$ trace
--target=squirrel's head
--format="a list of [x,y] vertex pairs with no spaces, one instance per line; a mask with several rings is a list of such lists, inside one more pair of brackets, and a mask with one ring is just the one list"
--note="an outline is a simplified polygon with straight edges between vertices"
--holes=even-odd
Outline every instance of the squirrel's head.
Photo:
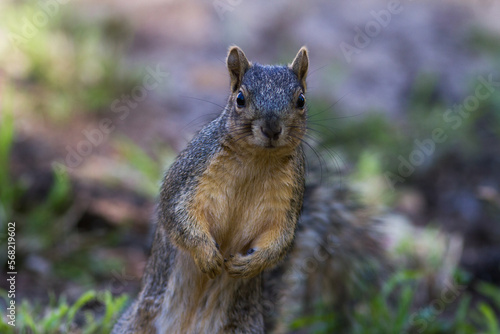
[[232,140],[237,143],[273,150],[294,150],[305,136],[307,111],[305,100],[306,82],[305,82],[309,64],[307,48],[302,47],[291,64],[271,66],[250,63],[241,49],[234,45],[229,51],[227,59],[227,65],[231,80],[231,93],[226,111],[229,115],[227,127]]

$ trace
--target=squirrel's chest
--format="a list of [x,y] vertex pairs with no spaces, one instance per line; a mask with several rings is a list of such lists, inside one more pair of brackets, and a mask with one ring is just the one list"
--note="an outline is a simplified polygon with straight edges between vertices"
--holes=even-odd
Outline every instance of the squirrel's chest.
[[221,154],[209,166],[200,178],[191,207],[191,214],[201,223],[205,224],[212,235],[221,246],[222,250],[238,251],[247,246],[259,235],[275,224],[281,224],[288,218],[292,199],[296,190],[297,176],[292,161],[286,158],[280,159],[274,158],[267,160],[256,159],[245,161],[227,155]]

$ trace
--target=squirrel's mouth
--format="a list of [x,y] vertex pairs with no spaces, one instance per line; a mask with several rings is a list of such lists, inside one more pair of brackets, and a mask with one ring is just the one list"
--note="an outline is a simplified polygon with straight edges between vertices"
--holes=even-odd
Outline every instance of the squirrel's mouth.
[[270,149],[277,148],[277,145],[271,142],[267,143],[269,144],[264,145],[265,148]]
[[253,141],[253,145],[260,147],[268,151],[276,151],[276,152],[285,150],[286,151],[290,150],[294,150],[298,144],[294,140],[289,140],[285,137],[280,138],[275,140],[273,139],[258,137],[254,137],[252,141]]
[[254,132],[253,140],[254,144],[261,147],[268,149],[275,149],[284,146],[286,142],[283,136],[278,137],[274,138],[270,138],[260,133],[255,134]]

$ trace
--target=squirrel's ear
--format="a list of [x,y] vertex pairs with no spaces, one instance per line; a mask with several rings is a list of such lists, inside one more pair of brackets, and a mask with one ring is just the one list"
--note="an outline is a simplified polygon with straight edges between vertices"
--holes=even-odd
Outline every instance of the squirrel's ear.
[[306,78],[308,69],[309,61],[307,48],[304,45],[299,51],[290,66],[292,70],[297,76],[304,90],[306,89]]
[[236,46],[232,46],[229,50],[227,58],[227,67],[230,75],[231,81],[231,89],[233,92],[237,91],[241,84],[242,79],[245,72],[249,69],[251,65],[243,52],[240,48]]

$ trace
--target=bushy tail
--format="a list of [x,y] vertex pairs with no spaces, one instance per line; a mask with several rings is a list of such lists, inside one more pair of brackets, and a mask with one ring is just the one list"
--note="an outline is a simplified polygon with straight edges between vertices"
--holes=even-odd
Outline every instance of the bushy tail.
[[[274,309],[273,315],[276,319],[273,325],[275,333],[289,333],[290,324],[298,319],[303,319],[317,312],[318,305],[321,305],[321,310],[334,314],[338,323],[342,323],[342,327],[348,326],[350,310],[362,299],[378,287],[386,267],[381,235],[377,229],[377,221],[371,218],[372,213],[360,205],[351,191],[339,186],[334,186],[311,184],[306,187],[303,211],[297,232],[294,247],[285,262],[273,273],[267,275],[274,275],[274,282],[278,277],[282,285],[279,295],[267,296],[271,300],[276,299],[268,305],[278,305]],[[273,279],[269,278],[270,283]]]

